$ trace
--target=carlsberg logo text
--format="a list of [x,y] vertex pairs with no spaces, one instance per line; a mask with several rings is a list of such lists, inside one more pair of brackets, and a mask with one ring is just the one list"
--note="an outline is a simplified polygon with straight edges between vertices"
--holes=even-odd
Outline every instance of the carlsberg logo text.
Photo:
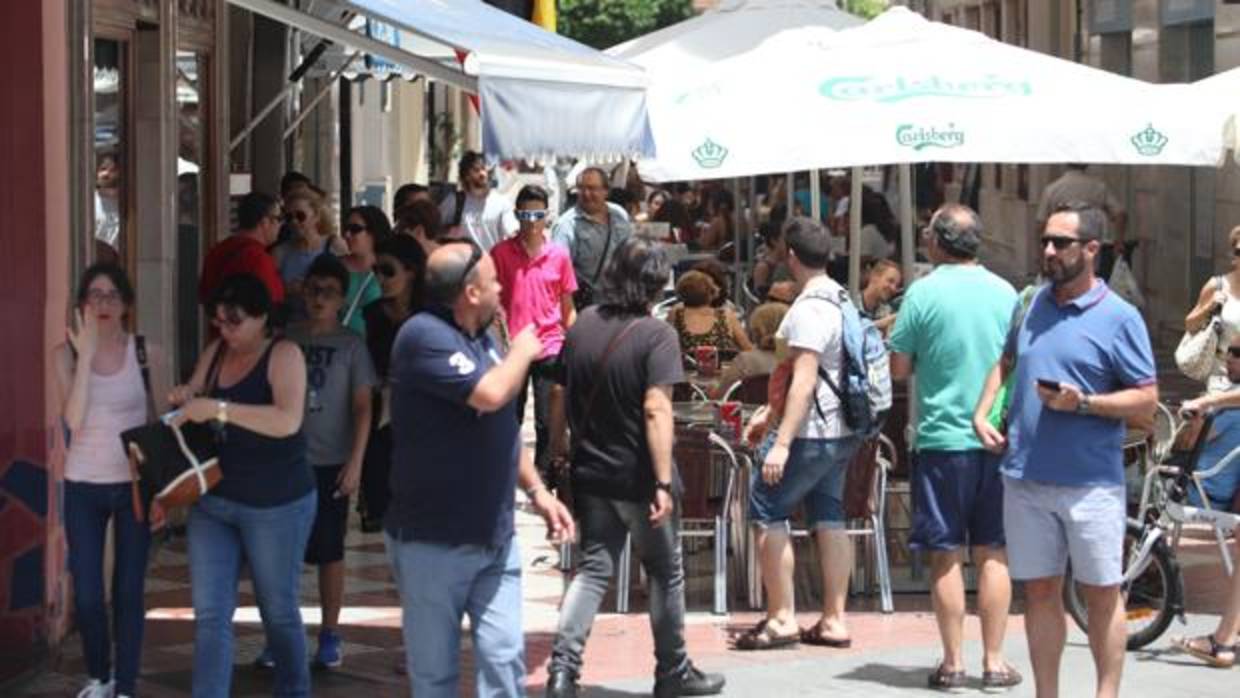
[[965,133],[961,130],[956,129],[953,124],[948,124],[945,129],[904,124],[898,127],[896,131],[896,139],[899,146],[909,147],[918,151],[928,148],[955,148],[965,145]]
[[946,78],[935,75],[917,77],[909,76],[884,77],[864,76],[849,76],[830,78],[820,83],[819,92],[823,97],[838,101],[873,101],[881,103],[890,103],[919,98],[949,98],[986,99],[1030,96],[1034,86],[1027,80],[992,74],[972,77]]

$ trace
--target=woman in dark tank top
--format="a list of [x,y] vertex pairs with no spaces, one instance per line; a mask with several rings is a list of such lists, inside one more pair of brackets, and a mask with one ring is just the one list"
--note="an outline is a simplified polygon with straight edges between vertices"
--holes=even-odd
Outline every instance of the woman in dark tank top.
[[264,283],[250,274],[225,278],[208,303],[208,312],[221,337],[202,353],[190,382],[173,390],[170,401],[181,406],[180,421],[211,422],[217,427],[221,482],[190,509],[188,525],[189,552],[195,616],[193,695],[197,698],[225,697],[231,694],[233,615],[242,560],[249,563],[275,669],[275,695],[305,696],[310,694],[310,680],[297,590],[305,547],[316,510],[315,482],[306,455],[306,442],[301,430],[306,388],[306,366],[298,346],[270,335],[271,301]]

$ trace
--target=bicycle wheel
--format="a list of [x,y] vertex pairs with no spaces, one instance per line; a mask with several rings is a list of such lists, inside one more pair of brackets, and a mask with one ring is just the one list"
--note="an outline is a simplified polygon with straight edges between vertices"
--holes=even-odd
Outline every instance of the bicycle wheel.
[[[1128,633],[1127,650],[1135,650],[1154,642],[1164,633],[1183,605],[1183,593],[1178,566],[1164,540],[1160,539],[1152,549],[1145,570],[1125,588],[1125,614]],[[1065,607],[1081,631],[1088,632],[1087,605],[1074,579],[1069,565],[1064,581],[1064,601]],[[1144,528],[1130,521],[1125,537],[1124,547],[1125,563],[1129,562],[1129,554],[1140,542]]]

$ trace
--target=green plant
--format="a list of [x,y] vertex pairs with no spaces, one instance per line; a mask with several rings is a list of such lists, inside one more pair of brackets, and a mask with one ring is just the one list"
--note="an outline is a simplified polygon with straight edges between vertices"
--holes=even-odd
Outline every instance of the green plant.
[[691,0],[560,0],[558,14],[558,33],[598,49],[605,49],[691,17],[693,13]]
[[841,8],[850,13],[866,19],[872,19],[886,10],[890,4],[889,0],[843,0],[840,4]]
[[463,139],[461,133],[457,128],[451,114],[447,112],[438,112],[431,115],[429,126],[431,134],[429,141],[429,150],[428,157],[430,172],[431,181],[447,181],[452,170],[453,164],[460,156]]

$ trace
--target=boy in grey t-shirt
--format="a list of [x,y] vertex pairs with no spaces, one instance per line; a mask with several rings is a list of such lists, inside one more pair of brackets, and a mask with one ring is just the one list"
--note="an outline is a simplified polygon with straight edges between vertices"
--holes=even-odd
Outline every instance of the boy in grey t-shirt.
[[315,470],[318,487],[318,510],[305,553],[305,562],[318,566],[322,621],[315,663],[325,667],[338,667],[342,662],[341,640],[337,631],[344,586],[344,543],[351,495],[357,490],[371,422],[371,398],[376,376],[365,342],[358,334],[341,325],[338,319],[348,285],[348,269],[333,255],[325,254],[314,260],[306,275],[302,290],[309,319],[289,329],[288,338],[298,343],[304,353],[307,372],[307,394],[302,429],[307,441],[307,458]]

